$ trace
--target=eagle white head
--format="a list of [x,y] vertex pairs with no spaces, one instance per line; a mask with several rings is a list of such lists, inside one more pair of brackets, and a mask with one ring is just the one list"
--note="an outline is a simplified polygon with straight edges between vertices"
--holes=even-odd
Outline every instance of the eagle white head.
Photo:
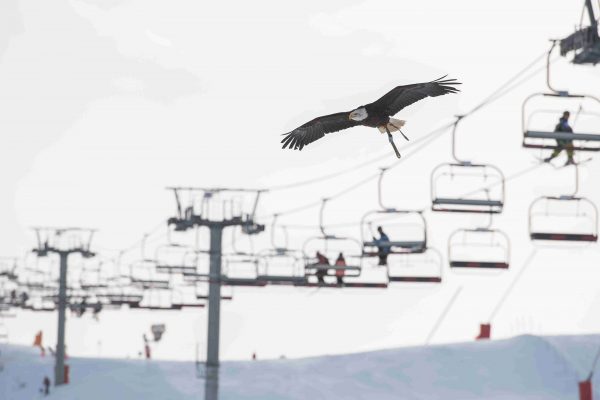
[[352,111],[349,116],[349,119],[356,121],[361,121],[365,120],[368,116],[367,110],[363,107],[361,107],[357,109]]

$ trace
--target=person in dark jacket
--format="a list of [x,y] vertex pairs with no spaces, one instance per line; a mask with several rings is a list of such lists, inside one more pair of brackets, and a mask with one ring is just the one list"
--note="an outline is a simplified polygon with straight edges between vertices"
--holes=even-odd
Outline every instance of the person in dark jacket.
[[381,226],[377,228],[379,235],[379,239],[373,237],[375,244],[378,245],[378,253],[379,261],[378,265],[383,266],[387,265],[387,258],[390,252],[389,237],[386,235]]
[[318,251],[316,253],[317,262],[318,266],[316,270],[315,275],[317,276],[318,282],[318,283],[323,284],[325,283],[324,278],[324,277],[327,273],[327,269],[326,267],[330,265],[329,259],[324,255]]
[[[573,141],[569,139],[556,139],[557,147],[550,156],[544,159],[544,162],[549,162],[560,154],[564,150],[566,151],[568,158],[565,166],[571,165],[575,164],[574,158],[574,154]],[[570,111],[565,111],[559,121],[555,128],[554,132],[560,132],[573,133],[573,130],[568,121],[570,116]]]

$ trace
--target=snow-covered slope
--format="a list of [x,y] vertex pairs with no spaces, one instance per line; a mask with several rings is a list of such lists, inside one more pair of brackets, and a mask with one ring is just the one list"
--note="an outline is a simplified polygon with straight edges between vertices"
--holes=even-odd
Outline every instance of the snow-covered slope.
[[[578,399],[577,382],[587,375],[600,341],[600,336],[570,336],[550,337],[521,336],[505,340],[395,349],[364,353],[301,359],[231,362],[222,363],[221,399],[329,399],[545,399]],[[48,399],[90,400],[121,399],[202,399],[203,381],[196,378],[194,363],[156,361],[73,358],[68,361],[71,366],[71,384],[52,391]],[[29,400],[41,397],[39,390],[44,375],[52,376],[52,358],[41,358],[35,349],[3,345],[0,358],[4,368],[0,375],[0,400]],[[600,387],[600,377],[594,385]]]

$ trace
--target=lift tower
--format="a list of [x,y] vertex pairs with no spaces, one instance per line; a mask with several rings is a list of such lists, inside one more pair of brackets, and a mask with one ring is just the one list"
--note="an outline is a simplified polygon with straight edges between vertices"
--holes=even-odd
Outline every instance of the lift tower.
[[[172,225],[175,231],[184,231],[196,227],[207,227],[210,232],[210,255],[208,309],[208,321],[207,344],[205,371],[205,400],[218,400],[219,372],[220,303],[221,297],[222,234],[226,227],[240,226],[243,232],[247,234],[256,234],[264,231],[264,225],[255,224],[254,218],[261,191],[257,190],[221,188],[213,188],[209,189],[185,187],[174,187],[169,189],[174,192],[177,205],[177,216],[168,219],[168,225]],[[242,195],[255,193],[255,198],[251,213],[244,214],[241,209],[243,205],[230,195]],[[220,207],[214,207],[215,200],[219,203]]]
[[78,253],[85,258],[92,258],[95,254],[90,251],[90,244],[94,231],[89,229],[75,228],[34,228],[37,239],[37,247],[32,250],[39,257],[45,257],[52,253],[58,254],[60,259],[59,291],[58,296],[58,329],[56,349],[55,376],[54,382],[56,386],[61,385],[65,383],[65,318],[67,302],[67,282],[68,258],[71,253]]

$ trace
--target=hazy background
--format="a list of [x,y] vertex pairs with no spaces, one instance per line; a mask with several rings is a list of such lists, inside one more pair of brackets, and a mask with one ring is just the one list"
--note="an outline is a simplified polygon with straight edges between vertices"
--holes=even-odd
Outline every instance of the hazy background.
[[[582,3],[555,0],[487,2],[469,0],[419,2],[409,1],[305,1],[299,4],[270,1],[225,1],[217,2],[132,0],[51,2],[5,0],[0,3],[0,175],[3,188],[0,204],[0,255],[21,256],[35,244],[29,228],[34,225],[87,226],[99,229],[93,248],[108,258],[140,239],[143,233],[174,214],[174,201],[165,186],[184,185],[264,187],[303,180],[348,168],[381,154],[381,162],[323,183],[265,195],[259,211],[264,214],[285,210],[329,196],[396,161],[386,140],[373,129],[361,128],[331,135],[301,152],[281,151],[279,135],[318,115],[349,109],[374,100],[395,85],[430,80],[446,74],[463,81],[462,94],[423,101],[398,115],[408,121],[405,132],[414,140],[476,105],[492,91],[549,47],[548,39],[567,36],[579,21]],[[277,288],[235,290],[235,300],[222,306],[222,354],[224,358],[273,357],[337,353],[422,343],[445,305],[460,285],[464,289],[432,342],[472,340],[533,247],[527,236],[527,208],[536,196],[571,191],[572,170],[545,167],[507,184],[507,207],[493,224],[508,233],[512,242],[512,269],[500,274],[457,274],[445,269],[446,282],[438,287],[395,286],[385,291],[338,291]],[[543,334],[597,332],[600,328],[598,287],[600,256],[597,244],[582,248],[542,249],[494,321],[494,338],[529,332]],[[168,314],[140,312],[103,312],[99,324],[89,317],[68,319],[67,342],[71,355],[138,356],[142,335],[154,321],[167,323],[167,332],[155,351],[156,357],[194,359],[196,342],[204,349],[206,310]],[[529,93],[545,90],[545,76],[541,72],[521,87],[462,123],[457,150],[465,158],[498,165],[508,176],[537,162],[530,151],[521,148],[521,103]],[[385,184],[386,202],[399,208],[429,208],[429,174],[438,163],[450,161],[450,137],[447,133],[421,153],[387,174]],[[375,180],[327,206],[327,223],[356,222],[355,226],[338,231],[358,238],[362,214],[377,207]],[[599,95],[600,73],[592,67],[571,66],[563,58],[554,65],[555,86]],[[55,345],[55,314],[21,313],[9,323],[11,342],[29,344],[38,328],[44,330],[47,344]],[[430,244],[445,253],[448,234],[459,227],[473,227],[483,221],[477,216],[427,214]],[[598,159],[581,167],[581,194],[600,204]],[[283,224],[317,225],[318,206],[280,219]],[[291,231],[290,246],[301,247],[306,238],[319,232],[315,229]],[[257,250],[269,246],[268,234],[254,243]]]

